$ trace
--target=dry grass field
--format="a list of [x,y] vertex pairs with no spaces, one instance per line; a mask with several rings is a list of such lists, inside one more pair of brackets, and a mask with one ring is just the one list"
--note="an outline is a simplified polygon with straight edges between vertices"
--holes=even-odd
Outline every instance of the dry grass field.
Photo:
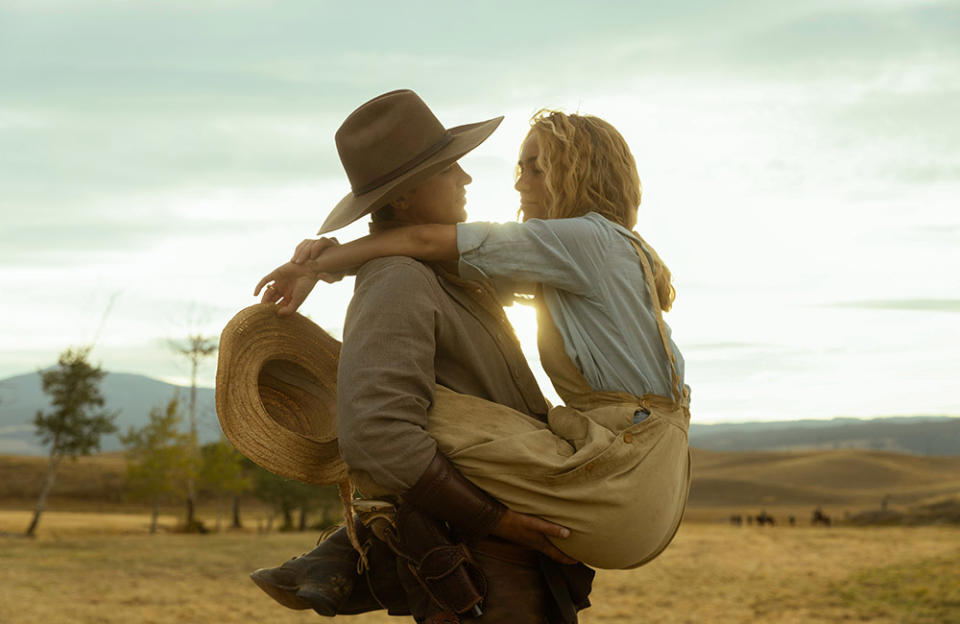
[[[697,451],[694,457],[695,480],[688,512],[675,542],[657,560],[635,571],[600,571],[592,598],[594,605],[581,616],[582,623],[872,622],[960,623],[960,525],[910,527],[844,527],[845,513],[877,508],[886,496],[893,510],[960,495],[960,458],[924,457],[861,451],[778,453],[716,453]],[[147,535],[148,512],[121,499],[122,457],[83,458],[63,473],[35,541],[17,537],[29,522],[31,485],[42,466],[42,459],[0,457],[0,624],[65,623],[284,623],[320,621],[314,613],[288,611],[261,593],[246,577],[255,568],[277,564],[313,546],[317,533],[260,533],[255,528],[266,523],[265,509],[246,506],[247,531],[188,536],[171,532],[179,520],[176,507],[161,517],[161,534]],[[731,526],[726,521],[730,514],[757,514],[764,508],[778,519],[777,527]],[[810,511],[819,505],[841,523],[830,528],[809,526]],[[336,620],[364,624],[411,620],[368,614]],[[213,525],[213,508],[201,508],[202,520]],[[785,526],[787,514],[798,517],[797,527]]]
[[[583,623],[646,622],[890,622],[960,622],[960,530],[954,527],[894,528],[764,528],[685,523],[672,546],[653,563],[634,571],[602,571],[598,574],[591,608],[580,618]],[[276,564],[312,546],[316,534],[129,535],[92,534],[32,539],[0,537],[0,622],[7,624],[64,623],[75,624],[219,622],[226,623],[288,623],[318,621],[316,614],[286,610],[261,593],[246,577],[256,567]],[[364,624],[404,621],[377,613],[336,620]],[[123,532],[133,519],[88,516],[98,527],[113,526]],[[10,520],[23,521],[6,511],[1,518],[5,526]],[[76,517],[63,520],[78,530]],[[50,525],[61,525],[54,512]]]

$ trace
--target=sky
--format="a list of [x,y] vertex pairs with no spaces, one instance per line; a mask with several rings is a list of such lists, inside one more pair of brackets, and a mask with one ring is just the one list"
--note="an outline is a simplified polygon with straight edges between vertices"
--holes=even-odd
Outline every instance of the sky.
[[[261,276],[288,259],[298,241],[310,237],[349,188],[334,146],[333,133],[354,107],[396,87],[415,89],[447,127],[506,115],[496,134],[460,162],[472,176],[467,205],[470,220],[512,221],[518,206],[512,172],[531,114],[544,107],[603,116],[620,130],[634,151],[644,190],[637,229],[673,270],[678,297],[666,319],[686,360],[695,420],[701,423],[926,414],[960,414],[960,83],[960,2],[865,0],[772,3],[767,1],[480,3],[423,2],[223,1],[0,0],[0,290],[0,379],[50,366],[68,346],[96,343],[92,357],[105,368],[184,383],[189,369],[167,344],[190,333],[217,334],[233,314],[255,301],[251,291]],[[318,286],[301,311],[338,336],[353,281]],[[537,371],[533,314],[522,308],[509,311],[533,367]],[[364,223],[339,231],[341,241],[363,236]],[[213,386],[215,361],[201,369],[201,385]],[[538,370],[545,394],[557,396]]]

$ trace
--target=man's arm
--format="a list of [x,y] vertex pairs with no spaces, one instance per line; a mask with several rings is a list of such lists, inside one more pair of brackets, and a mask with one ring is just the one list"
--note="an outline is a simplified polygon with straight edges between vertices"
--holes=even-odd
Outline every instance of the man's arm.
[[578,562],[557,548],[548,538],[569,538],[569,530],[535,516],[514,512],[466,479],[439,450],[433,460],[416,484],[403,497],[428,513],[447,522],[454,527],[468,540],[480,538],[490,534],[540,551],[562,564],[574,564]]
[[351,469],[364,471],[380,486],[398,495],[405,492],[416,483],[436,454],[436,444],[426,431],[428,408],[433,403],[435,383],[435,319],[439,311],[436,289],[430,281],[435,279],[429,269],[409,258],[387,258],[366,264],[358,274],[356,290],[347,312],[338,373],[338,428],[341,453]]

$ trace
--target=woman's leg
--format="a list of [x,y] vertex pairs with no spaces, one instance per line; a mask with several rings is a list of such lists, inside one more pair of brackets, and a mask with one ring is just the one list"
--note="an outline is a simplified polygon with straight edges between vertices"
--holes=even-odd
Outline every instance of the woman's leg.
[[636,406],[606,406],[586,413],[562,406],[551,409],[547,424],[504,406],[438,386],[428,422],[428,431],[448,458],[467,478],[515,511],[535,515],[569,528],[572,536],[554,543],[567,554],[597,567],[619,568],[636,566],[660,550],[675,530],[686,499],[689,482],[689,463],[686,430],[677,425],[678,415],[656,408],[644,421],[632,423]]

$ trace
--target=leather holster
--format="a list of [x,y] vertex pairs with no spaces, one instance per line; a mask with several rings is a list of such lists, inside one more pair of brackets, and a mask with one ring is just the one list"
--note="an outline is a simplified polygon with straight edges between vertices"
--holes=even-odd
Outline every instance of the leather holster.
[[486,593],[486,580],[481,570],[474,561],[465,545],[454,541],[445,525],[410,504],[403,503],[398,506],[395,516],[388,522],[382,515],[370,524],[370,528],[395,553],[398,578],[406,593],[410,609],[415,617],[426,619],[441,613],[458,614],[478,609]]
[[[463,477],[439,450],[417,483],[405,493],[394,518],[385,523],[382,517],[368,525],[398,556],[398,570],[411,601],[410,606],[414,616],[424,619],[444,613],[479,615],[487,587],[483,573],[464,544],[451,536],[450,528],[463,539],[485,536],[493,529],[507,510],[504,506]],[[425,592],[429,601],[418,606],[415,597],[418,588]]]

